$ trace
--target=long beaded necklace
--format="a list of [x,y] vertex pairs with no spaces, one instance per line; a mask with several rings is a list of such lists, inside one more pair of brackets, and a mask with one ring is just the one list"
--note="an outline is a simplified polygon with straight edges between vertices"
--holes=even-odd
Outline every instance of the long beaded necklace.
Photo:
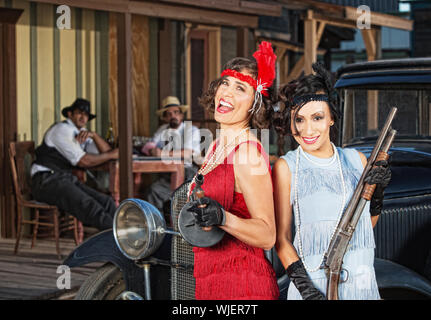
[[[324,258],[324,253],[320,261],[316,268],[311,268],[306,264],[303,252],[300,230],[299,204],[298,199],[298,187],[299,165],[299,158],[300,152],[304,155],[307,160],[318,166],[327,166],[330,164],[320,164],[307,157],[301,146],[299,145],[296,158],[296,168],[294,185],[295,207],[295,219],[296,231],[298,235],[298,240],[299,256],[302,261],[305,268],[309,273],[314,272],[320,269]],[[339,172],[340,174],[343,192],[342,201],[342,206],[341,204],[339,215],[331,236],[330,241],[331,242],[334,235],[337,227],[342,217],[346,200],[346,187],[344,178],[342,170],[341,161],[337,149],[333,143],[330,144],[333,146],[334,154],[333,160],[328,163],[332,164],[336,159],[338,163]]]
[[246,127],[239,132],[230,142],[224,145],[220,148],[217,144],[216,148],[209,159],[204,163],[195,175],[191,181],[188,188],[188,196],[190,196],[191,192],[192,185],[196,182],[196,177],[198,174],[205,175],[211,171],[218,165],[221,158],[225,156],[225,152],[227,149],[229,147],[235,143],[235,141],[251,128],[247,127]]

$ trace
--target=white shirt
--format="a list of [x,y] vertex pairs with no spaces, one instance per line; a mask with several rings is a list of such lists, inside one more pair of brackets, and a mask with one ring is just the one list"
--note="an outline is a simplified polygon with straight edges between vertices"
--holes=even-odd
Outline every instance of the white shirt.
[[[187,150],[192,150],[193,154],[201,155],[201,149],[200,145],[201,141],[201,137],[200,130],[195,126],[191,125],[191,121],[185,121],[180,124],[179,128],[173,129],[168,127],[170,126],[167,124],[160,126],[153,136],[152,141],[159,148],[163,150],[165,147],[167,151],[189,149]],[[192,163],[185,163],[185,166],[188,167],[192,165]]]
[[191,125],[191,122],[185,121],[188,123],[182,122],[180,126],[176,129],[169,128],[169,124],[165,124],[159,127],[159,128],[155,133],[152,140],[158,148],[162,149],[165,147],[165,143],[168,143],[170,150],[177,150],[188,149],[200,154],[200,142],[201,138],[199,129],[195,126]]
[[[44,137],[44,141],[48,147],[53,147],[70,162],[72,166],[76,166],[79,161],[86,153],[95,154],[99,154],[99,151],[93,139],[89,138],[81,144],[75,139],[76,135],[81,131],[85,131],[88,129],[84,128],[78,129],[70,119],[67,119],[66,122],[61,122],[56,124],[49,128]],[[40,171],[51,171],[51,169],[41,165],[33,164],[31,168],[31,176]]]

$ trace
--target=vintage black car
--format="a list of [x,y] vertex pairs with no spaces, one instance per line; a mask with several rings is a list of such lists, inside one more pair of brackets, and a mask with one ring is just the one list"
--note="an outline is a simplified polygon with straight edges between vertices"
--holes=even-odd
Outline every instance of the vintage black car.
[[[391,107],[398,107],[398,114],[392,125],[399,132],[390,151],[390,160],[393,173],[391,182],[386,190],[383,212],[375,229],[376,249],[375,269],[380,292],[383,299],[431,299],[431,293],[431,59],[406,59],[370,62],[347,65],[339,70],[336,86],[341,99],[342,120],[338,144],[347,147],[356,148],[369,157],[379,131]],[[161,213],[149,203],[138,199],[130,199],[123,201],[117,211],[113,230],[108,230],[95,235],[82,244],[65,260],[64,264],[73,267],[97,261],[103,261],[107,263],[87,279],[78,292],[76,299],[162,299],[194,299],[193,256],[192,248],[178,233],[178,214],[185,203],[187,186],[186,182],[175,191],[172,199],[170,220],[167,224]],[[276,270],[281,299],[285,299],[289,281],[273,248],[265,254]]]

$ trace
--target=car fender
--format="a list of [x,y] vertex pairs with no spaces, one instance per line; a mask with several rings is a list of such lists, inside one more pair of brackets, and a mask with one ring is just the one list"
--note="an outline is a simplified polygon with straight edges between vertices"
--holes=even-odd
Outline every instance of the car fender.
[[431,298],[431,282],[422,276],[406,267],[391,261],[383,259],[375,258],[374,267],[375,269],[377,282],[379,289],[403,289],[415,291],[424,295],[428,298]]
[[114,264],[122,271],[127,290],[135,292],[141,295],[144,295],[144,273],[142,269],[137,266],[133,260],[131,260],[124,256],[118,248],[115,241],[112,229],[109,229],[101,232],[93,236],[81,244],[69,254],[69,256],[64,260],[63,264],[73,268],[95,262],[109,262]]

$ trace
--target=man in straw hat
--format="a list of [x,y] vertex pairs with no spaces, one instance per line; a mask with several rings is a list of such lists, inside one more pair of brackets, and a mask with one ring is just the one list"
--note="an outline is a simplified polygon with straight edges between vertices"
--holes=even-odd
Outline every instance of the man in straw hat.
[[[168,96],[163,99],[160,107],[156,113],[164,123],[158,128],[150,142],[144,145],[141,152],[150,156],[162,157],[166,155],[185,159],[184,168],[185,166],[185,180],[191,179],[199,168],[191,161],[192,155],[195,159],[200,156],[200,133],[198,128],[194,126],[189,122],[184,123],[184,114],[188,109],[189,105],[182,105],[177,97],[173,96]],[[167,206],[172,191],[170,188],[170,174],[159,174],[160,178],[151,185],[147,190],[145,198],[154,205],[161,211],[163,211],[163,205]]]
[[101,193],[78,181],[77,177],[72,174],[72,170],[77,167],[84,168],[92,167],[113,159],[118,159],[118,149],[111,149],[108,143],[95,132],[88,131],[85,127],[88,122],[96,117],[90,111],[90,101],[78,97],[72,105],[62,109],[62,115],[67,119],[51,126],[45,134],[42,143],[36,150],[36,159],[31,168],[32,184],[32,194],[36,200],[57,206],[60,210],[68,213],[78,218],[84,225],[94,227],[100,230],[112,228],[113,218],[116,208],[114,200],[109,196]]

